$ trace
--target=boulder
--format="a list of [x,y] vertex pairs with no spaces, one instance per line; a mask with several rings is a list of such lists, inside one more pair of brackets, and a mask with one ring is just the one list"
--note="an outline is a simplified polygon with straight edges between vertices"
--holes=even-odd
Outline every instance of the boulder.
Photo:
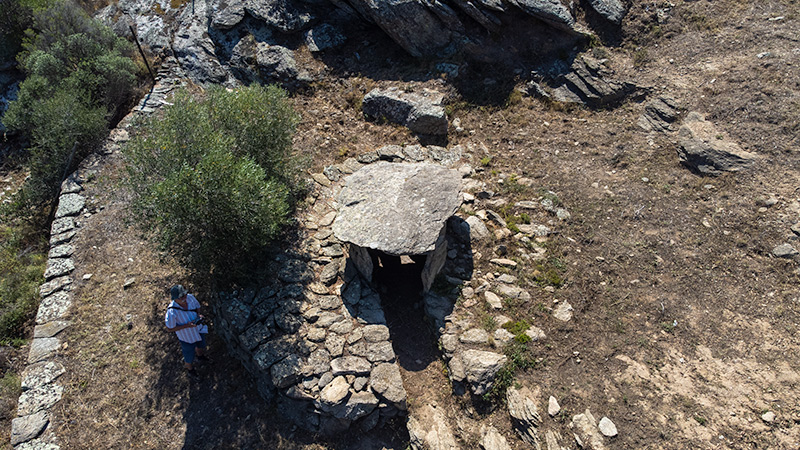
[[394,88],[384,90],[375,88],[364,97],[362,109],[366,115],[379,119],[385,119],[391,122],[403,125],[416,133],[428,135],[446,135],[448,124],[444,109],[442,105],[443,95],[437,92],[426,89],[419,93],[410,93]]
[[460,177],[457,172],[437,165],[420,163],[405,164],[380,162],[366,166],[348,177],[338,197],[339,212],[333,224],[333,232],[338,240],[381,251],[393,255],[416,255],[425,254],[435,249],[447,219],[454,214],[460,204]]
[[758,158],[756,154],[744,151],[740,146],[724,137],[711,122],[706,121],[700,113],[690,112],[684,120],[678,134],[679,138],[678,156],[681,162],[688,167],[701,173],[712,175],[725,171],[737,171],[747,168]]
[[[201,84],[216,84],[225,82],[229,76],[218,60],[214,43],[208,35],[208,27],[205,22],[190,16],[180,24],[172,43],[172,50],[181,67],[192,80]],[[191,7],[185,10],[191,12]]]
[[277,45],[271,45],[264,43],[258,43],[256,53],[256,62],[261,75],[265,78],[270,79],[286,81],[298,79],[300,76],[294,56],[293,52],[287,48]]
[[524,441],[536,448],[540,448],[538,429],[542,422],[534,396],[527,388],[517,389],[512,387],[507,390],[506,395],[508,410],[511,417],[513,427]]
[[510,0],[511,3],[517,6],[525,12],[559,29],[570,31],[574,31],[575,25],[575,20],[567,7],[560,0]]
[[297,2],[290,0],[274,0],[268,1],[248,0],[244,2],[245,10],[255,18],[284,33],[289,33],[302,30],[307,27],[314,17],[311,13],[302,9]]
[[589,0],[591,7],[599,14],[606,19],[615,24],[620,25],[627,11],[622,3],[618,0]]

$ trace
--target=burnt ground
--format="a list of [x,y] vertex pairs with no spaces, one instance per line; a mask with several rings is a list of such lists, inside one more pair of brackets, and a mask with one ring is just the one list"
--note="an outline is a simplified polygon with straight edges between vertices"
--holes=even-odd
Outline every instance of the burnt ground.
[[[621,433],[606,446],[619,449],[678,448],[794,449],[800,441],[800,341],[797,336],[800,307],[796,261],[772,257],[772,247],[785,242],[797,243],[790,228],[800,217],[797,150],[800,143],[800,27],[796,0],[755,1],[674,1],[674,5],[635,1],[616,46],[590,48],[595,56],[608,58],[618,77],[650,88],[649,98],[669,94],[688,111],[700,111],[728,138],[761,157],[750,170],[708,178],[691,172],[677,161],[675,134],[647,134],[635,125],[645,102],[633,101],[596,111],[513,96],[500,98],[493,105],[469,103],[449,81],[398,55],[383,71],[402,66],[403,76],[361,76],[357,70],[335,73],[293,97],[303,118],[294,144],[300,153],[310,156],[312,171],[387,144],[417,143],[405,128],[365,121],[359,111],[360,99],[371,87],[395,85],[410,89],[429,87],[446,91],[449,117],[460,119],[465,133],[449,135],[447,145],[460,144],[488,163],[471,161],[490,188],[509,200],[537,199],[549,189],[572,214],[570,222],[554,224],[559,233],[547,242],[548,262],[564,282],[554,293],[531,281],[532,300],[506,312],[545,330],[547,339],[529,345],[540,362],[535,368],[517,373],[517,382],[558,398],[563,413],[544,420],[547,427],[563,428],[572,416],[590,408],[596,417],[609,416]],[[259,398],[247,374],[212,341],[213,364],[200,368],[201,380],[195,384],[181,374],[178,347],[160,325],[168,286],[182,281],[205,302],[214,296],[174,265],[159,258],[133,230],[124,227],[123,199],[116,197],[114,165],[100,174],[91,202],[99,208],[77,246],[75,326],[67,337],[65,395],[53,418],[65,448],[270,448],[289,449],[406,448],[401,423],[366,438],[345,435],[332,442],[318,441],[285,423]],[[419,354],[404,354],[405,344],[396,346],[398,357],[427,364],[403,367],[412,409],[436,400],[469,418],[461,429],[464,448],[475,448],[479,433],[474,424],[492,423],[513,440],[505,408],[475,408],[469,399],[453,397],[441,374],[443,366],[421,345]],[[565,324],[550,318],[554,301],[570,301],[575,318]],[[535,180],[532,187],[511,190],[497,181],[514,174]],[[395,344],[414,338],[416,331],[393,332]],[[497,272],[476,260],[476,274]],[[498,241],[475,250],[492,256]],[[514,273],[521,279],[531,279],[529,266]],[[767,410],[776,413],[773,423],[760,418]],[[135,276],[132,288],[123,291],[123,280]],[[778,200],[773,206],[761,201],[771,196]]]

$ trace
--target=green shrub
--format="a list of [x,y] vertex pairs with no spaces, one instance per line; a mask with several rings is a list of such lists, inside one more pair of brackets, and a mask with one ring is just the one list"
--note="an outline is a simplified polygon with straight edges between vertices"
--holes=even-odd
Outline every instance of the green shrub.
[[[101,143],[110,120],[131,95],[136,77],[136,65],[126,55],[130,50],[130,44],[117,36],[107,27],[91,18],[76,5],[66,0],[34,12],[33,27],[37,32],[29,30],[18,60],[27,77],[20,85],[17,101],[11,102],[2,121],[11,132],[15,132],[30,143],[30,163],[31,176],[17,201],[21,207],[37,206],[51,199],[57,193],[64,169],[72,169]],[[66,168],[72,148],[77,143],[77,152],[71,167]]]
[[[292,203],[291,191],[300,189],[291,183],[295,178],[289,152],[292,133],[297,121],[284,95],[271,88],[253,86],[229,93],[223,89],[212,89],[205,98],[195,98],[185,91],[179,92],[162,117],[150,121],[142,127],[143,133],[131,140],[124,150],[132,197],[131,212],[135,221],[154,238],[160,249],[169,252],[190,268],[200,271],[212,271],[223,267],[231,269],[271,242],[288,222]],[[249,120],[278,129],[266,131],[250,125]],[[249,111],[249,115],[234,113],[238,110]],[[276,114],[286,117],[267,117]]]
[[21,48],[22,41],[24,34],[24,30],[30,26],[32,19],[32,10],[17,0],[0,0],[0,62],[13,61],[17,53]]
[[33,317],[38,303],[38,287],[43,281],[46,258],[45,252],[46,243],[35,237],[33,233],[25,232],[21,229],[3,225],[0,229],[0,345],[15,344],[24,338],[24,327],[27,321]]

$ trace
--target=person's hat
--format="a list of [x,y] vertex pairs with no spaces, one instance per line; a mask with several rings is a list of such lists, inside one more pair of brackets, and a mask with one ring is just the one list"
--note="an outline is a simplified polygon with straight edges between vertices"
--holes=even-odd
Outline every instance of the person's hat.
[[171,288],[171,299],[174,300],[181,298],[187,294],[187,292],[185,288],[181,285],[176,285]]

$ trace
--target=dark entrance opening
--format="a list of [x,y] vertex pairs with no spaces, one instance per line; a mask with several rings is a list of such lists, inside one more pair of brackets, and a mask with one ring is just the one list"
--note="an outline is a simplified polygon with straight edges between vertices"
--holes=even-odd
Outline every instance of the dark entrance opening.
[[401,368],[411,372],[425,369],[431,362],[438,359],[436,340],[425,319],[422,294],[423,287],[421,275],[426,261],[426,255],[403,256],[399,257],[376,251],[373,255],[373,281],[380,295],[382,306],[390,333],[394,350]]

